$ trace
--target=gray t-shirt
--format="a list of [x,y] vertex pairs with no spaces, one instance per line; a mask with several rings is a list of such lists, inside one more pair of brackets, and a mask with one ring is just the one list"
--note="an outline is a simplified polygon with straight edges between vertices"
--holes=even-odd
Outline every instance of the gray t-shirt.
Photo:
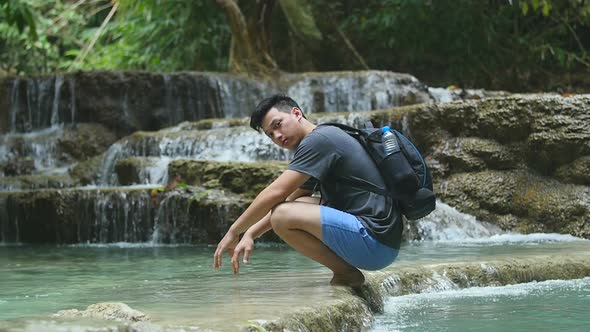
[[[325,125],[316,127],[313,131],[303,138],[295,152],[293,160],[289,164],[288,169],[300,172],[309,175],[319,182],[322,196],[322,204],[351,214],[356,216],[369,232],[382,243],[399,250],[403,226],[400,213],[396,203],[391,198],[355,186],[356,181],[366,182],[385,190],[386,186],[376,166],[370,157],[358,141],[337,127]],[[310,180],[303,185],[309,189]],[[346,181],[353,178],[355,181]]]

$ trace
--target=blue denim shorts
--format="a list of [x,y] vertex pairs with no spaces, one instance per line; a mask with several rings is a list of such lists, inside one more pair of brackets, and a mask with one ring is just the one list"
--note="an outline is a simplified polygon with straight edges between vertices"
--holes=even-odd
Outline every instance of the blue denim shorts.
[[320,207],[322,227],[322,242],[343,259],[350,264],[358,268],[366,270],[379,270],[391,264],[398,257],[399,250],[387,246],[382,244],[371,236],[359,220],[353,215],[325,206]]

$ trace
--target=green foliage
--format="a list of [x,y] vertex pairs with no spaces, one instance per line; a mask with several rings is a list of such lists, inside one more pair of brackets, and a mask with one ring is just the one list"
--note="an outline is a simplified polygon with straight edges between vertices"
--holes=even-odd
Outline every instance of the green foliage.
[[173,1],[155,0],[133,0],[121,1],[113,20],[107,24],[96,44],[90,50],[82,63],[74,61],[90,43],[113,5],[110,0],[79,1],[75,0],[0,0],[0,71],[17,74],[39,74],[65,70],[92,69],[136,69],[166,71],[191,70],[213,70],[222,71],[226,69],[231,34],[223,13],[212,0],[177,0]]
[[107,29],[84,63],[78,67],[84,69],[138,69],[160,71],[199,70],[226,70],[231,34],[222,12],[213,1],[202,0],[198,1],[186,0],[165,1],[161,0],[129,0],[122,2],[113,22],[108,24]]
[[525,89],[528,85],[543,84],[543,79],[552,73],[590,69],[587,51],[590,34],[590,3],[577,0],[557,1],[541,0],[483,1],[461,0],[371,0],[362,5],[354,5],[347,17],[343,17],[344,27],[351,34],[370,65],[375,68],[409,72],[433,84],[459,84],[469,86],[515,89]]
[[[272,39],[270,54],[284,71],[356,69],[358,59],[351,58],[350,45],[354,46],[370,68],[411,73],[431,85],[455,85],[515,90],[551,89],[550,79],[564,74],[585,77],[590,69],[590,0],[428,0],[304,1],[282,0],[276,2],[270,26]],[[214,0],[0,0],[0,73],[35,74],[67,70],[113,69],[163,71],[197,70],[206,71],[226,71],[230,52],[231,31],[223,11]],[[116,3],[117,11],[102,31],[98,29]],[[255,2],[237,1],[243,9]],[[89,53],[81,60],[81,56],[87,49]]]
[[29,4],[25,2],[17,0],[0,0],[0,8],[3,12],[3,16],[7,24],[11,26],[16,26],[19,32],[23,32],[27,28],[29,34],[32,39],[37,39],[36,24],[33,18],[33,12]]
[[109,5],[108,1],[93,1],[87,4],[72,1],[48,0],[0,0],[0,69],[5,72],[19,74],[49,73],[66,68],[71,60],[66,51],[82,47],[83,43],[82,37],[85,31],[92,28],[94,23],[92,19],[95,15],[100,15],[105,3]]

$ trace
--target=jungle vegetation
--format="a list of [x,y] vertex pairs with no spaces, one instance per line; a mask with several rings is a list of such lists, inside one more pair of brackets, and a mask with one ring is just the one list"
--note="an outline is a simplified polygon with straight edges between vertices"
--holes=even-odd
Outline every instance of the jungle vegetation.
[[364,1],[292,0],[0,0],[0,75],[32,75],[81,70],[222,71],[264,76],[288,72],[376,69],[410,73],[431,86],[457,85],[467,87],[521,91],[546,90],[583,91],[590,87],[590,0],[368,0]]

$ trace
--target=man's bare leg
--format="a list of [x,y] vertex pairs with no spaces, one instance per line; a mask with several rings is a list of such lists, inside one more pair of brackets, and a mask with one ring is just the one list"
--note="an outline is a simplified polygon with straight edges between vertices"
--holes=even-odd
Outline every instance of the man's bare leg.
[[348,263],[338,256],[321,241],[322,233],[320,210],[320,205],[305,203],[301,198],[296,201],[283,203],[274,208],[271,214],[271,223],[274,231],[280,237],[289,245],[302,254],[316,261],[332,270],[334,274],[333,278],[330,283],[334,285],[361,286],[364,282],[364,277],[361,271]]

